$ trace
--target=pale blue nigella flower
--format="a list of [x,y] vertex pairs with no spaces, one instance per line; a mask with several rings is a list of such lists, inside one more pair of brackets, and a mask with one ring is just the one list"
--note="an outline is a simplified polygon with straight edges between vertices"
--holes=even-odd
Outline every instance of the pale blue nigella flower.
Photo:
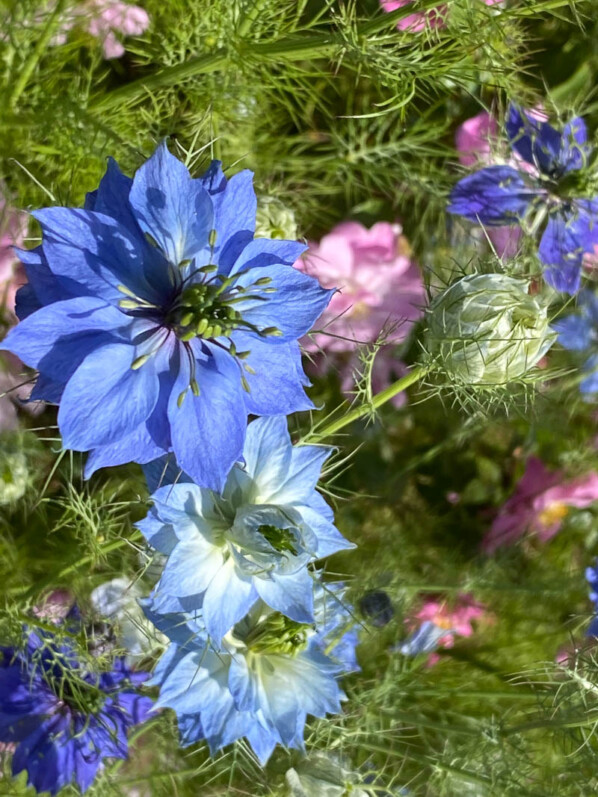
[[[243,454],[244,463],[233,466],[221,495],[185,480],[163,485],[151,496],[154,503],[147,517],[137,524],[150,546],[168,556],[161,578],[154,591],[153,612],[165,613],[201,610],[207,631],[215,645],[261,599],[266,605],[299,623],[314,623],[313,602],[314,579],[306,565],[340,550],[354,547],[335,529],[332,509],[315,489],[323,464],[332,449],[321,446],[292,446],[285,417],[258,418],[248,426]],[[163,471],[168,478],[177,477],[160,462],[146,470],[151,482],[153,473]]]

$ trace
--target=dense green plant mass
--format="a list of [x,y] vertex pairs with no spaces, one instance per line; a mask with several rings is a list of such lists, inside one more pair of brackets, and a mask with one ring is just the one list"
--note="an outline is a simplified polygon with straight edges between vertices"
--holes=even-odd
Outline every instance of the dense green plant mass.
[[[109,155],[131,174],[165,137],[194,174],[221,158],[229,175],[245,167],[254,170],[258,193],[275,196],[295,211],[300,236],[316,241],[340,220],[355,219],[367,224],[399,220],[428,281],[435,286],[457,274],[487,269],[497,258],[474,252],[470,229],[445,213],[447,195],[462,171],[453,143],[456,126],[486,107],[500,116],[510,101],[584,115],[591,130],[598,128],[596,93],[598,10],[595,0],[507,0],[499,10],[474,0],[453,0],[448,25],[416,34],[395,28],[409,9],[384,14],[375,0],[145,0],[152,25],[141,36],[128,39],[123,59],[105,60],[95,39],[75,28],[61,45],[54,43],[65,1],[1,0],[0,5],[0,177],[7,200],[17,208],[81,204],[102,176]],[[598,672],[595,649],[583,635],[591,612],[582,573],[598,552],[596,506],[570,512],[558,536],[547,546],[532,538],[486,557],[479,548],[495,513],[512,493],[530,453],[573,477],[598,468],[594,406],[579,398],[571,357],[559,350],[538,390],[489,398],[444,392],[432,376],[403,409],[386,406],[333,439],[341,448],[326,465],[324,488],[335,506],[337,527],[360,548],[335,555],[325,566],[328,576],[345,578],[361,636],[360,671],[345,680],[348,701],[342,715],[308,724],[307,753],[324,753],[347,769],[367,795],[398,794],[497,797],[586,796],[598,790],[597,710]],[[68,589],[85,611],[93,588],[116,576],[151,585],[153,561],[135,524],[147,510],[148,492],[139,466],[103,470],[85,483],[80,453],[61,452],[54,407],[0,437],[0,637],[10,642],[54,589]],[[287,794],[286,771],[301,766],[301,755],[278,749],[264,770],[243,741],[212,758],[203,745],[178,750],[176,724],[163,712],[136,733],[131,760],[108,766],[89,793],[93,795],[248,795],[277,797]],[[442,650],[437,665],[398,653],[424,597],[443,595],[449,605],[470,592],[487,610],[474,635]],[[315,377],[310,394],[320,410],[291,421],[294,438],[317,436],[324,415],[347,412],[336,374]],[[388,593],[395,615],[380,628],[359,609],[364,594],[380,589]],[[25,777],[11,780],[9,755],[2,753],[1,794],[28,795]],[[369,403],[372,356],[367,349],[355,403]],[[418,330],[401,354],[409,365],[419,360],[423,340]],[[511,273],[516,277],[532,255],[524,248]],[[25,487],[19,496],[9,492],[16,471]],[[39,240],[32,223],[29,244]]]

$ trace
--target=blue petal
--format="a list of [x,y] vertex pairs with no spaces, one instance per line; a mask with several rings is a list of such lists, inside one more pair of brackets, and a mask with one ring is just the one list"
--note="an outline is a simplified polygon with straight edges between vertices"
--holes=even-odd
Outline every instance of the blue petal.
[[2,343],[2,348],[13,352],[26,364],[41,371],[55,381],[64,384],[86,356],[103,344],[114,338],[114,332],[118,326],[124,326],[126,319],[120,311],[93,297],[78,297],[46,306],[26,318],[10,331]]
[[166,455],[144,465],[143,469],[150,494],[154,492],[159,488],[165,485],[180,483],[188,483],[192,481],[190,477],[179,467],[172,455]]
[[119,221],[131,233],[137,237],[142,235],[141,230],[133,213],[129,200],[130,191],[134,180],[122,173],[117,163],[113,158],[109,157],[106,171],[99,185],[89,209],[111,217]]
[[31,284],[27,283],[19,288],[16,294],[15,301],[15,313],[20,320],[24,319],[40,308],[42,306]]
[[260,238],[251,241],[243,250],[231,270],[231,276],[243,270],[279,264],[293,265],[297,260],[307,249],[307,245],[297,241]]
[[[215,348],[209,358],[196,361],[196,376],[201,395],[195,396],[189,388],[191,377],[188,361],[183,360],[179,374],[170,398],[168,412],[171,428],[173,450],[177,461],[183,470],[190,475],[197,484],[219,491],[223,488],[227,476],[234,463],[240,459],[242,452],[247,416],[242,396],[238,366],[230,355]],[[185,396],[180,407],[178,398],[184,391]]]
[[299,623],[314,624],[313,604],[313,579],[307,569],[302,569],[291,575],[280,576],[272,572],[268,578],[256,578],[254,582],[258,595],[267,605]]
[[94,448],[90,453],[87,459],[85,469],[85,478],[89,479],[95,471],[105,467],[112,467],[132,462],[143,463],[152,461],[163,452],[162,448],[155,443],[147,429],[146,423],[141,423],[135,430],[115,442]]
[[244,333],[236,332],[231,337],[238,350],[251,352],[244,361],[255,373],[248,371],[243,372],[250,390],[243,395],[247,413],[257,415],[287,415],[295,412],[313,409],[314,405],[306,393],[304,388],[309,382],[303,371],[299,344],[295,340],[280,344]]
[[[323,289],[316,279],[299,271],[291,266],[282,264],[275,264],[250,270],[238,276],[234,284],[248,288],[249,298],[235,306],[244,319],[253,324],[261,330],[270,327],[276,327],[282,334],[272,339],[276,344],[298,339],[307,333],[328,305],[335,290]],[[268,278],[272,281],[268,287],[275,292],[262,295],[262,300],[251,299],[251,286],[256,280]]]
[[524,217],[535,194],[526,184],[519,172],[509,166],[496,165],[485,168],[460,180],[452,190],[448,212],[462,216],[472,221],[492,226],[516,224]]
[[591,147],[587,144],[588,139],[587,128],[584,120],[580,117],[575,117],[567,123],[563,129],[561,149],[559,156],[559,160],[563,167],[565,172],[583,169],[588,163],[589,157],[591,153]]
[[356,545],[347,540],[332,523],[312,508],[306,505],[294,504],[293,508],[299,512],[305,524],[315,533],[318,542],[317,551],[317,557],[322,558],[333,554],[341,550],[354,549]]
[[584,250],[578,231],[579,223],[571,212],[560,210],[550,215],[539,245],[539,256],[544,266],[544,277],[547,283],[557,290],[573,294],[579,290],[581,279],[581,269]]
[[440,628],[431,621],[425,621],[421,625],[399,648],[400,652],[404,655],[413,656],[424,653],[429,653],[437,649],[440,638],[450,635],[450,629]]
[[200,181],[192,179],[186,166],[169,152],[164,141],[135,174],[130,194],[130,201],[141,229],[152,236],[173,265],[177,265],[185,260],[191,259],[207,245],[214,220],[212,202],[208,193]]
[[252,577],[242,574],[235,567],[234,562],[231,557],[227,562],[214,573],[203,599],[203,613],[207,631],[215,642],[219,644],[226,633],[239,621],[244,617],[256,601],[257,596]]
[[[259,488],[261,501],[267,502],[271,491],[284,481],[291,463],[292,447],[285,416],[280,415],[267,418],[258,418],[248,425],[243,453],[246,471]],[[262,491],[266,491],[263,497]]]
[[[106,215],[75,208],[52,207],[36,211],[32,214],[40,223],[43,233],[43,252],[51,272],[63,282],[71,293],[79,291],[103,298],[116,304],[125,297],[117,287],[122,284],[135,294],[156,303],[162,299],[161,290],[165,283],[166,265],[157,251],[142,239],[134,236],[118,221]],[[164,276],[154,285],[156,272]]]
[[18,745],[12,760],[12,771],[15,776],[25,769],[28,774],[28,784],[32,785],[39,792],[47,791],[54,795],[70,782],[73,774],[72,753],[72,747],[67,736],[53,741],[53,734],[68,734],[68,717],[53,715],[43,723],[28,737]]
[[[195,539],[181,540],[175,545],[164,568],[157,590],[162,591],[179,598],[197,595],[204,592],[223,567],[224,563],[224,558],[222,550],[211,545],[202,539],[201,535],[197,534]],[[209,614],[204,608],[204,615],[209,633]],[[235,598],[227,595],[225,603]],[[234,593],[234,584],[231,584],[231,592]],[[201,601],[196,608],[201,609]]]
[[232,177],[226,184],[224,189],[212,194],[212,200],[214,208],[214,225],[217,232],[214,253],[214,259],[218,264],[220,273],[227,274],[245,247],[252,241],[255,229],[255,221],[257,204],[253,184],[253,173],[248,170],[243,170]]
[[293,447],[290,467],[286,477],[277,485],[277,489],[270,496],[270,501],[283,504],[302,503],[309,502],[319,478],[324,463],[332,452],[332,448],[325,446],[306,445]]
[[[135,355],[135,347],[126,344],[114,343],[103,346],[87,356],[67,383],[62,398],[58,415],[58,421],[65,447],[77,450],[85,450],[113,443],[129,434],[148,418],[158,399],[159,383],[152,361],[135,370],[131,368]],[[131,450],[131,461],[137,452]]]
[[511,104],[506,122],[506,129],[512,147],[524,160],[533,165],[546,175],[551,175],[562,166],[560,159],[562,144],[561,134],[548,123],[536,119]]
[[585,362],[584,371],[589,374],[580,384],[580,391],[583,393],[594,393],[598,392],[598,355],[594,355]]
[[222,168],[222,162],[218,160],[213,160],[210,165],[199,179],[207,190],[211,195],[216,194],[226,189],[227,181]]
[[553,323],[552,327],[558,332],[559,336],[558,340],[563,347],[570,350],[579,351],[583,350],[589,347],[593,340],[594,335],[592,326],[587,319],[580,316],[571,315]]

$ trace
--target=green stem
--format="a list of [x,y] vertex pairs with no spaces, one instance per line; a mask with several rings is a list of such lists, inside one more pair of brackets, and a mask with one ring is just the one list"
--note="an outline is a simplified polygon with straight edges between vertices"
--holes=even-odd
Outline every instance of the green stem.
[[319,431],[314,431],[299,442],[318,443],[335,434],[354,421],[366,416],[377,409],[416,382],[428,372],[430,366],[416,366],[407,374],[379,393],[375,395],[371,403],[360,405],[346,413],[341,417],[327,424]]
[[8,100],[8,104],[10,108],[14,108],[20,97],[27,85],[32,74],[59,26],[62,13],[66,4],[66,0],[58,0],[54,9],[33,51],[26,62],[14,85],[13,89]]

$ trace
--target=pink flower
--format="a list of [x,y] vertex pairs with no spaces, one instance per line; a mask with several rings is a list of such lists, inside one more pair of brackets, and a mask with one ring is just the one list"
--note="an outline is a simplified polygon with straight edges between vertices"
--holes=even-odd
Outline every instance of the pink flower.
[[537,457],[530,457],[527,462],[525,472],[512,495],[499,511],[489,531],[483,540],[482,547],[486,553],[491,553],[501,546],[511,544],[528,532],[534,532],[542,543],[552,538],[560,529],[570,507],[583,508],[590,506],[598,497],[598,472],[592,472],[581,478],[565,481],[562,471],[549,471]]
[[14,316],[15,298],[16,291],[25,281],[24,273],[15,255],[13,246],[22,247],[27,228],[27,219],[26,215],[11,208],[7,205],[4,199],[0,196],[0,307],[6,308],[12,318]]
[[87,9],[92,14],[87,26],[88,33],[102,41],[103,52],[106,59],[119,58],[125,53],[124,47],[117,37],[117,33],[123,36],[134,35],[140,35],[149,27],[150,21],[148,14],[143,8],[115,0],[91,0],[87,4]]
[[[451,606],[445,599],[433,598],[426,599],[422,607],[414,616],[414,620],[410,625],[414,628],[418,625],[428,622],[441,629],[446,629],[447,633],[436,641],[436,646],[440,648],[453,648],[456,636],[471,637],[474,633],[473,621],[478,620],[484,616],[486,609],[482,604],[476,602],[470,593],[461,593],[457,598],[456,602]],[[428,658],[427,665],[432,666],[442,658],[437,653],[431,653]]]
[[316,328],[326,330],[304,341],[305,348],[312,352],[323,350],[334,352],[354,351],[360,345],[374,342],[384,330],[387,342],[397,343],[407,338],[414,321],[421,317],[425,296],[420,272],[408,256],[400,225],[379,222],[369,229],[356,222],[345,222],[337,226],[317,244],[311,244],[309,250],[294,266],[318,278],[323,286],[338,288],[325,312],[316,323]]
[[[448,12],[448,4],[439,4],[436,9],[420,12],[416,12],[403,18],[397,22],[397,28],[401,30],[408,30],[412,32],[420,32],[427,27],[444,27],[446,16]],[[400,8],[411,4],[412,0],[379,0],[383,10],[389,13]],[[503,0],[481,0],[486,5],[491,6],[499,3]]]

